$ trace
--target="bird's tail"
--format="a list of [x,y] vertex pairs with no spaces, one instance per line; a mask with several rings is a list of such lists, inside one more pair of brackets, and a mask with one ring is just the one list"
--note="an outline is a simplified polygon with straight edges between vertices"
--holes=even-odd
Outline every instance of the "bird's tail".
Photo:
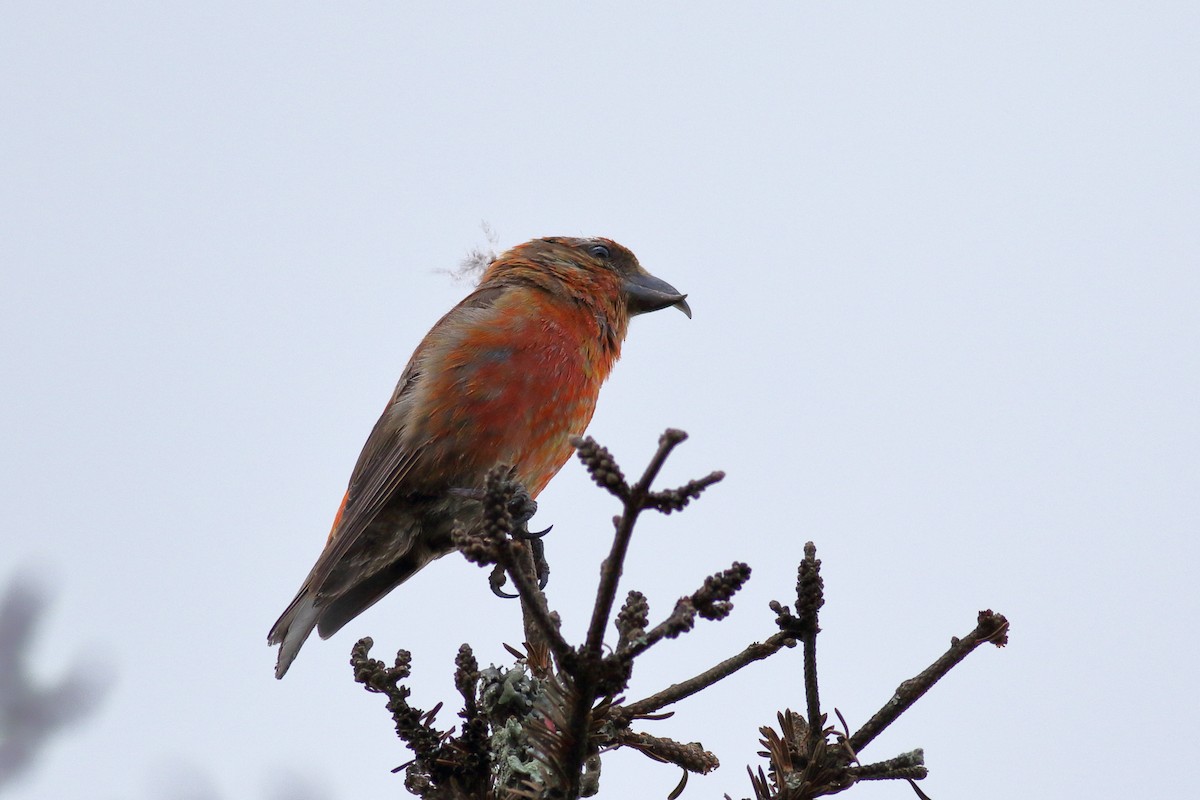
[[281,679],[286,673],[302,646],[317,624],[319,614],[314,599],[307,586],[305,586],[273,626],[268,636],[268,644],[273,645],[280,645],[275,673],[276,679]]

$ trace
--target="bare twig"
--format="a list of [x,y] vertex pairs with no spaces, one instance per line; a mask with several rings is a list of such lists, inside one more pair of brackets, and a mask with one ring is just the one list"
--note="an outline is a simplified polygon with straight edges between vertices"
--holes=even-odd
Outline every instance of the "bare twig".
[[[549,661],[543,654],[554,650],[561,669],[564,661],[573,657],[573,652],[561,635],[557,620],[549,609],[545,596],[537,582],[537,573],[532,550],[528,547],[522,547],[517,553],[514,570],[508,571],[517,588],[522,609],[523,627],[526,645],[531,654],[527,661],[532,668],[537,663],[538,677],[545,677],[550,667]],[[547,636],[548,629],[555,632]],[[551,641],[552,635],[555,640],[552,646]],[[519,578],[514,572],[524,577]]]
[[949,650],[914,678],[901,683],[893,697],[857,731],[850,738],[849,743],[856,752],[860,751],[910,707],[938,681],[979,646],[989,642],[1001,647],[1007,644],[1008,621],[1004,616],[989,609],[979,612],[977,627],[963,639],[953,638]]
[[858,766],[852,766],[848,768],[848,773],[857,781],[870,780],[912,779],[917,780],[927,777],[928,771],[924,764],[924,752],[920,748],[884,761]]
[[675,764],[691,772],[706,774],[719,767],[720,763],[716,756],[707,750],[699,743],[681,743],[668,738],[654,736],[644,733],[624,730],[617,733],[616,744],[634,748],[654,759]]
[[575,659],[575,652],[562,636],[558,622],[550,611],[544,594],[537,583],[536,574],[528,547],[510,541],[504,546],[501,563],[517,589],[521,602],[526,640],[532,648],[549,648],[561,668],[567,668]]
[[619,713],[622,718],[631,719],[649,714],[692,695],[755,662],[769,657],[785,647],[795,646],[796,641],[786,632],[778,632],[762,642],[752,643],[742,651],[697,675],[641,700],[621,707]]

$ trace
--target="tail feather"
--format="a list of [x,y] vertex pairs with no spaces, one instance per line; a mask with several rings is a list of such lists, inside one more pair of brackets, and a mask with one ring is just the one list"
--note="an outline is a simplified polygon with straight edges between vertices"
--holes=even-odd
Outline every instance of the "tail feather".
[[374,574],[352,585],[321,608],[316,626],[321,639],[328,639],[353,619],[365,611],[429,563],[433,559],[441,556],[444,552],[435,552],[419,546],[412,548],[403,556]]
[[310,634],[316,629],[322,639],[327,639],[431,561],[451,551],[449,546],[428,547],[424,542],[418,542],[396,559],[382,568],[349,584],[334,588],[323,586],[320,591],[313,587],[311,574],[301,590],[270,631],[267,643],[280,646],[275,674],[278,679],[284,676]]
[[275,673],[275,678],[280,679],[285,675],[305,641],[317,625],[319,613],[312,596],[305,587],[271,629],[267,640],[270,645],[280,644]]

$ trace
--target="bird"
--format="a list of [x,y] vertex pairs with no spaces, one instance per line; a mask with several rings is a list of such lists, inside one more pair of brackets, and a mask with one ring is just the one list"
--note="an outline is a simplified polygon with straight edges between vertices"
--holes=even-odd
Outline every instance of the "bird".
[[282,679],[314,628],[325,640],[436,558],[453,551],[452,531],[480,524],[485,477],[494,466],[506,464],[533,500],[574,452],[570,441],[584,432],[595,411],[599,392],[620,354],[631,316],[673,307],[692,317],[685,295],[645,270],[629,249],[607,238],[554,237],[535,239],[513,247],[490,261],[472,292],[443,316],[419,343],[363,447],[325,545],[298,592],[268,634],[268,645],[279,645],[275,676]]

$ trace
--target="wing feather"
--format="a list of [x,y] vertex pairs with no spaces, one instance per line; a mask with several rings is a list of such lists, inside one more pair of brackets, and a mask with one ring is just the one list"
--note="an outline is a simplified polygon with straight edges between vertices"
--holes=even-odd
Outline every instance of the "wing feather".
[[[327,547],[311,573],[312,585],[320,587],[341,559],[358,541],[370,523],[396,494],[404,489],[407,479],[428,449],[427,444],[409,442],[415,395],[419,392],[424,376],[424,359],[432,343],[446,327],[454,324],[466,310],[491,308],[510,286],[501,285],[478,288],[438,321],[418,346],[398,382],[392,398],[367,439],[351,477],[347,500],[340,522]],[[410,542],[397,547],[397,558],[409,548]]]
[[[489,309],[511,287],[506,284],[481,286],[438,321],[418,346],[400,379],[389,403],[369,435],[353,471],[344,504],[329,540],[296,596],[269,633],[268,642],[281,645],[276,675],[282,677],[307,637],[316,626],[323,608],[337,598],[326,595],[325,585],[347,555],[358,546],[371,523],[397,494],[404,492],[415,469],[419,475],[422,461],[430,449],[425,442],[413,441],[417,400],[425,377],[423,367],[429,349],[446,327],[454,325],[472,310]],[[413,545],[414,532],[405,540],[391,542],[396,560],[402,558]],[[376,570],[355,576],[359,583],[369,580],[376,571],[387,567],[387,561],[380,561]]]

